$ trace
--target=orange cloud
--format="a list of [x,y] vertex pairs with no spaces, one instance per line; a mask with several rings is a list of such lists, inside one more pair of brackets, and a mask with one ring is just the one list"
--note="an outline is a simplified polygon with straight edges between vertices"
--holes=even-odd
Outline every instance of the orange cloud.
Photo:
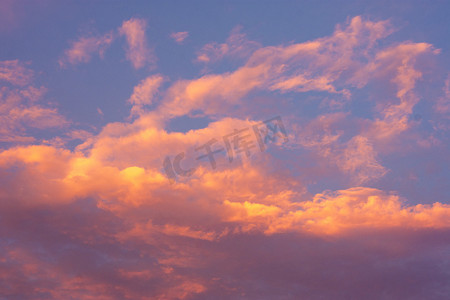
[[233,203],[225,200],[224,204],[232,213],[228,212],[230,221],[243,222],[242,230],[262,230],[267,234],[272,234],[291,231],[308,232],[320,235],[336,235],[347,234],[364,230],[378,230],[384,228],[449,228],[450,206],[438,202],[432,205],[420,205],[405,207],[395,194],[388,194],[379,190],[368,188],[360,187],[331,193],[317,194],[312,201],[301,202],[296,204],[297,208],[283,211],[278,207],[271,205],[264,205],[256,203]]
[[[202,167],[189,179],[171,184],[161,169],[161,153],[168,151],[184,151],[188,145],[201,143],[209,138],[252,123],[247,121],[227,119],[212,123],[206,128],[185,133],[167,133],[162,128],[142,126],[138,118],[134,123],[110,124],[95,138],[85,153],[44,146],[15,147],[0,153],[1,201],[4,212],[13,207],[18,224],[2,217],[0,222],[8,222],[9,232],[19,232],[23,216],[17,214],[22,211],[42,235],[26,239],[30,242],[44,244],[45,251],[53,254],[56,264],[41,259],[37,253],[9,247],[8,261],[21,261],[21,268],[15,267],[17,278],[28,278],[38,273],[53,284],[52,288],[40,285],[42,290],[52,289],[52,295],[64,298],[67,294],[93,297],[104,295],[114,298],[140,298],[144,294],[159,298],[186,298],[225,289],[236,284],[221,282],[222,287],[202,273],[221,261],[229,262],[233,256],[240,268],[228,267],[231,275],[244,267],[249,252],[256,256],[263,248],[258,241],[262,236],[278,249],[286,249],[287,245],[302,242],[302,252],[315,251],[328,239],[350,238],[357,244],[362,243],[357,234],[364,232],[399,231],[447,230],[450,226],[450,206],[439,203],[428,205],[405,205],[397,194],[366,187],[359,187],[309,196],[301,182],[281,172],[270,172],[267,167],[271,163],[262,159],[256,162],[250,160],[213,170]],[[370,156],[371,150],[364,138],[352,140],[349,155]],[[14,185],[5,176],[4,170],[12,170]],[[274,242],[284,236],[289,238],[285,245]],[[378,246],[391,255],[389,243]],[[245,266],[247,272],[257,272],[252,266]],[[285,255],[282,250],[276,250],[279,259]],[[31,293],[36,293],[33,283],[28,285]],[[133,283],[147,288],[133,289]],[[66,248],[57,243],[63,238]],[[81,270],[73,275],[66,270]],[[86,199],[92,199],[92,205],[85,204]],[[348,253],[348,248],[341,248],[342,253]],[[291,264],[299,261],[289,257]],[[154,279],[158,284],[149,286]],[[85,253],[82,258],[76,254]]]

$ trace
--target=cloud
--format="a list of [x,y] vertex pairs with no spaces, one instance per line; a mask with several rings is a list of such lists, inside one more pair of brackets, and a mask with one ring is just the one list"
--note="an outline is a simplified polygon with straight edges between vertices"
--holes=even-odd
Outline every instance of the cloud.
[[422,72],[416,68],[416,61],[422,57],[429,57],[438,54],[439,50],[435,49],[431,44],[423,43],[413,43],[408,42],[379,51],[375,56],[374,60],[365,67],[355,74],[355,78],[363,79],[367,76],[360,73],[365,73],[376,78],[382,77],[387,79],[396,86],[396,93],[397,101],[389,101],[386,103],[380,102],[378,106],[380,117],[376,119],[367,134],[377,139],[384,140],[390,140],[410,128],[408,117],[412,112],[414,106],[418,103],[420,99],[414,90],[416,83],[422,76]]
[[443,88],[443,96],[438,98],[438,99],[436,103],[433,107],[436,112],[440,114],[448,115],[449,112],[450,114],[450,73],[445,80],[445,85]]
[[78,40],[71,42],[71,47],[64,51],[64,55],[59,59],[59,65],[62,67],[66,66],[69,64],[75,65],[76,64],[89,62],[94,54],[98,54],[102,59],[106,49],[110,46],[114,39],[114,34],[111,32],[101,36],[90,36],[80,37]]
[[177,43],[180,44],[182,44],[187,37],[189,36],[189,33],[186,31],[182,32],[177,32],[171,33],[170,37]]
[[152,66],[155,64],[156,60],[152,50],[148,47],[147,42],[145,31],[147,25],[145,20],[142,19],[132,18],[130,20],[124,21],[122,25],[119,29],[119,33],[125,36],[128,46],[127,45],[126,55],[127,59],[131,62],[134,68],[137,69],[141,68],[148,64]]
[[226,112],[230,106],[237,103],[246,95],[251,91],[263,84],[265,75],[268,71],[267,66],[257,66],[255,67],[243,67],[235,72],[215,75],[207,75],[195,80],[181,80],[173,84],[167,91],[159,108],[161,115],[170,118],[187,114],[192,111],[200,109],[206,113],[212,115],[218,112]]
[[246,58],[253,52],[262,46],[258,43],[253,41],[248,41],[246,34],[241,33],[242,27],[237,25],[231,32],[225,43],[220,44],[216,42],[209,43],[203,46],[201,50],[197,52],[197,61],[205,63],[213,63],[221,60],[226,57],[239,58]]
[[25,68],[19,61],[8,61],[4,62],[0,62],[0,65],[7,66],[4,75],[4,79],[20,87],[10,87],[4,86],[0,88],[0,142],[9,143],[27,143],[35,141],[35,138],[26,132],[32,129],[41,129],[39,130],[61,128],[66,126],[70,123],[56,109],[50,105],[43,105],[40,101],[48,90],[44,87],[36,88],[30,84],[32,79],[33,71]]
[[144,105],[150,105],[153,103],[153,99],[163,81],[163,77],[159,75],[154,75],[148,77],[144,79],[135,87],[131,96],[127,101],[133,105],[131,112],[132,114],[137,115],[142,114]]
[[[3,271],[8,271],[9,290],[4,289],[2,293],[11,297],[18,293],[30,298],[41,293],[48,298],[64,298],[70,295],[119,299],[150,297],[174,299],[243,293],[251,298],[262,294],[277,297],[289,290],[293,298],[308,294],[318,297],[335,293],[343,300],[350,291],[338,275],[344,272],[354,275],[346,278],[352,284],[367,284],[375,281],[383,291],[374,291],[374,297],[384,294],[409,297],[410,289],[401,288],[382,275],[394,273],[407,282],[414,281],[423,289],[437,283],[436,294],[445,291],[449,277],[441,268],[443,254],[439,252],[448,242],[450,207],[444,204],[406,206],[397,194],[371,188],[359,187],[335,191],[325,191],[310,197],[303,192],[301,184],[294,185],[281,173],[271,174],[264,165],[240,164],[216,171],[202,170],[186,184],[181,182],[171,186],[166,177],[150,164],[146,167],[124,167],[137,158],[144,165],[145,155],[153,156],[178,140],[196,138],[204,129],[186,135],[150,132],[136,124],[124,126],[129,133],[126,139],[112,131],[105,131],[97,138],[90,155],[42,146],[21,147],[2,152],[0,156],[1,171],[19,165],[24,167],[14,171],[14,185],[3,177],[1,182],[9,186],[2,195],[1,227],[6,236],[16,241],[1,248],[7,263],[2,264]],[[221,121],[207,129],[233,127],[238,125]],[[313,284],[317,280],[326,285],[338,285],[332,292]],[[434,280],[427,280],[422,270],[424,265],[432,270]],[[116,158],[111,161],[104,152],[109,145],[118,145],[110,149]],[[123,151],[133,145],[144,145],[131,151],[129,156]],[[156,134],[161,134],[162,145],[154,143]],[[365,293],[354,287],[351,293]],[[436,257],[436,260],[425,260],[423,256]],[[414,295],[422,295],[420,291],[414,291]]]
[[354,176],[356,184],[361,184],[373,179],[377,179],[383,177],[387,172],[386,168],[379,163],[376,158],[376,153],[373,147],[367,138],[362,136],[355,136],[348,142],[344,151],[338,156],[337,165],[346,173]]
[[199,56],[204,61],[216,61],[227,55],[249,57],[244,65],[231,72],[219,74],[209,74],[190,81],[182,80],[174,83],[168,91],[160,112],[171,116],[185,114],[192,110],[202,109],[209,114],[224,110],[224,106],[234,105],[249,93],[256,90],[287,92],[293,92],[323,91],[333,94],[340,94],[349,99],[352,95],[348,89],[354,85],[365,85],[351,76],[356,73],[367,64],[362,61],[373,60],[374,46],[378,40],[389,35],[392,31],[390,24],[386,21],[373,22],[364,20],[360,17],[353,17],[344,28],[337,26],[333,35],[306,42],[288,45],[260,47],[253,43],[247,42],[239,27],[233,31],[227,43],[219,45],[208,46],[202,50]]
[[33,71],[25,67],[26,64],[17,60],[11,60],[7,61],[0,61],[0,80],[6,81],[14,85],[23,86],[28,84],[32,79],[33,75]]
[[450,210],[450,205],[438,203],[431,205],[419,205],[412,207],[403,207],[398,196],[386,194],[382,191],[366,188],[351,188],[351,189],[328,194],[319,194],[315,196],[313,201],[299,204],[300,209],[284,216],[280,216],[266,229],[266,233],[288,230],[312,231],[318,234],[338,234],[365,228],[375,229],[384,228],[449,228],[448,217]]
[[[380,47],[375,44],[392,31],[388,22],[372,22],[356,16],[329,36],[307,42],[261,47],[250,53],[243,65],[232,71],[173,81],[165,90],[166,76],[155,74],[138,81],[129,98],[132,118],[125,121],[108,123],[96,134],[68,128],[65,137],[82,141],[81,145],[69,148],[63,138],[40,142],[32,135],[26,134],[26,127],[52,128],[65,122],[55,109],[40,103],[46,89],[28,86],[30,78],[13,72],[29,74],[19,62],[8,63],[5,77],[10,83],[23,85],[16,87],[2,87],[0,91],[3,136],[17,138],[12,146],[0,150],[0,294],[12,299],[205,299],[350,299],[438,299],[448,294],[450,279],[448,253],[450,226],[450,206],[445,199],[428,192],[417,204],[393,187],[398,181],[387,184],[378,182],[392,171],[386,161],[399,159],[386,149],[387,141],[405,146],[402,155],[410,155],[403,133],[415,127],[409,117],[418,101],[417,82],[425,73],[417,60],[434,56],[436,51],[431,44],[406,42]],[[253,91],[270,93],[279,102],[289,137],[289,143],[270,143],[266,152],[253,147],[251,157],[237,152],[231,163],[225,150],[216,155],[217,168],[213,170],[206,160],[199,159],[199,147],[215,138],[214,150],[224,147],[224,136],[241,129],[251,129],[262,121],[262,95]],[[141,48],[145,45],[145,21],[132,19],[124,22],[120,31],[128,38],[130,59],[137,69],[149,63]],[[212,119],[205,127],[182,132],[168,131],[169,120],[199,111]],[[182,168],[196,168],[191,176],[169,181],[163,167],[164,159],[185,152]],[[367,99],[367,110],[360,114],[356,93],[373,92],[373,80],[386,87],[382,92],[389,96],[379,100]],[[347,100],[336,113],[323,108],[311,92]],[[210,58],[236,54],[230,45],[225,52],[208,52]],[[18,143],[18,138],[34,140],[35,145]],[[306,97],[292,98],[289,93],[301,93]],[[303,107],[309,107],[311,114],[301,114]],[[252,114],[246,115],[245,107],[253,108]],[[445,166],[445,160],[438,156],[437,161]],[[448,149],[438,148],[445,157]],[[301,107],[295,111],[292,101]]]

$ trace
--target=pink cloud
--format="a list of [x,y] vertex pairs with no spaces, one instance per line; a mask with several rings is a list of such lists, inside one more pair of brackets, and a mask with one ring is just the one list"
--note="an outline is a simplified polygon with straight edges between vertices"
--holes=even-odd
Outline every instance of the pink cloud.
[[361,136],[355,136],[347,143],[345,148],[342,153],[339,153],[336,158],[337,164],[345,173],[353,177],[354,182],[359,185],[360,184],[365,183],[371,180],[381,178],[388,172],[386,168],[381,165],[377,159],[377,154],[368,138]]
[[450,74],[448,74],[446,79],[445,81],[445,85],[443,88],[443,96],[439,98],[433,108],[437,113],[447,115],[450,113]]
[[225,57],[240,58],[247,58],[253,52],[262,46],[258,43],[253,41],[248,41],[246,34],[241,33],[242,27],[237,25],[231,32],[225,43],[220,44],[216,42],[213,42],[205,45],[197,54],[197,61],[205,63],[212,63],[221,60]]
[[17,61],[0,62],[7,66],[7,72],[3,73],[5,79],[16,85],[20,85],[20,87],[10,88],[5,86],[0,88],[0,141],[10,143],[27,143],[35,141],[35,138],[27,135],[27,131],[33,128],[38,129],[61,128],[66,126],[70,123],[59,113],[56,108],[40,103],[47,90],[45,87],[37,88],[28,84],[30,83],[33,73],[31,70],[25,69],[21,63]]
[[[430,44],[406,42],[382,49],[374,48],[377,40],[392,32],[387,22],[371,22],[356,16],[343,26],[338,26],[332,35],[303,43],[262,47],[251,54],[244,65],[231,72],[207,75],[189,80],[178,80],[163,91],[163,75],[151,75],[138,82],[130,97],[132,121],[108,123],[95,135],[83,130],[70,130],[65,136],[84,142],[70,151],[62,138],[34,145],[20,145],[0,150],[0,230],[3,242],[0,252],[0,293],[8,298],[79,299],[214,299],[238,297],[252,299],[310,298],[343,299],[418,299],[437,298],[448,292],[450,275],[447,249],[450,241],[450,206],[430,192],[422,200],[431,204],[412,203],[393,190],[369,187],[389,171],[383,164],[386,143],[412,127],[408,117],[417,103],[416,84],[424,73],[415,60],[437,54]],[[318,91],[353,102],[351,89],[366,87],[374,79],[392,87],[391,94],[373,105],[373,118],[354,117],[345,112],[319,112],[315,118],[286,117],[290,144],[274,144],[271,152],[260,152],[251,157],[241,156],[230,163],[225,155],[217,159],[218,169],[213,169],[200,161],[193,175],[171,183],[161,167],[164,157],[195,149],[213,138],[221,138],[236,129],[250,127],[260,122],[243,114],[231,118],[232,106],[243,107],[246,103],[258,111],[261,103],[249,96],[252,91],[269,91],[275,93]],[[24,127],[49,128],[65,122],[54,108],[39,104],[45,89],[24,86],[17,88],[1,87],[0,121],[7,137],[33,138],[25,134]],[[128,57],[136,69],[146,65],[144,20],[132,19],[123,23],[121,30],[130,45]],[[217,118],[203,128],[184,132],[170,132],[165,128],[171,118],[188,115],[197,109]],[[345,187],[308,191],[308,184],[328,177],[336,178]],[[8,63],[4,78],[22,78],[21,63]],[[227,46],[211,57],[223,57],[235,51]],[[280,160],[273,154],[278,147],[284,151]],[[193,156],[182,161],[187,166],[197,159]],[[27,77],[8,81],[28,84]],[[306,160],[297,150],[305,152]]]
[[163,77],[159,75],[154,75],[148,77],[144,79],[134,88],[133,93],[128,100],[133,106],[131,113],[133,115],[138,115],[144,112],[143,108],[145,105],[149,105],[154,102],[154,98],[157,93],[159,88],[163,81]]
[[71,47],[64,51],[64,55],[59,59],[59,63],[61,67],[63,67],[69,64],[76,64],[89,62],[94,54],[98,54],[102,58],[106,49],[110,46],[114,39],[114,35],[110,32],[102,36],[92,36],[80,37],[78,40],[71,42]]
[[174,39],[175,42],[179,44],[182,44],[184,41],[189,35],[190,34],[186,31],[184,32],[175,32],[170,35],[171,38]]
[[[260,47],[253,43],[246,41],[245,36],[239,32],[240,28],[235,29],[226,44],[208,46],[202,50],[199,56],[204,61],[214,61],[220,59],[226,55],[238,55],[249,56],[246,63],[241,67],[232,72],[227,73],[206,75],[200,78],[189,81],[184,80],[174,83],[168,91],[161,109],[162,114],[181,115],[196,109],[204,109],[210,114],[216,111],[223,111],[225,105],[233,105],[250,92],[256,90],[265,90],[285,92],[292,91],[300,92],[317,91],[324,91],[334,94],[342,94],[347,100],[352,96],[348,89],[357,83],[350,82],[346,87],[341,84],[366,65],[361,60],[372,60],[375,42],[393,32],[387,21],[372,22],[364,20],[360,17],[353,17],[345,27],[337,26],[334,33],[328,37],[319,38],[313,41],[288,45]],[[217,99],[221,99],[219,106]]]
[[153,51],[149,48],[147,44],[147,40],[145,31],[147,26],[146,21],[142,19],[133,18],[123,22],[122,26],[119,28],[119,32],[121,35],[125,35],[128,46],[127,45],[126,55],[127,59],[131,62],[134,68],[137,69],[141,68],[148,64],[152,65],[156,62],[156,58],[153,53]]
[[14,85],[23,86],[29,83],[33,76],[33,71],[25,67],[24,63],[17,60],[12,60],[8,61],[0,61],[0,80],[6,81]]
[[[407,118],[412,112],[414,107],[420,100],[414,89],[416,84],[422,77],[422,72],[416,66],[416,61],[422,57],[429,57],[438,54],[439,50],[435,49],[432,45],[425,43],[411,43],[407,42],[378,52],[373,61],[366,66],[361,72],[368,72],[370,76],[387,79],[396,86],[396,95],[397,99],[394,101],[382,102],[378,104],[381,117],[377,118],[366,134],[371,136],[376,139],[388,141],[409,129],[411,125]],[[356,74],[361,75],[358,71]],[[366,77],[363,74],[362,78]]]

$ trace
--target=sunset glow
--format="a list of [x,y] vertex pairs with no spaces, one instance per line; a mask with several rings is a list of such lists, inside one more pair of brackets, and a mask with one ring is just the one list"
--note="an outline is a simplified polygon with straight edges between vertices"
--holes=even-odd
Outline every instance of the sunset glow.
[[450,37],[450,1],[111,1],[1,0],[0,13],[0,300],[21,299],[439,299],[450,299]]

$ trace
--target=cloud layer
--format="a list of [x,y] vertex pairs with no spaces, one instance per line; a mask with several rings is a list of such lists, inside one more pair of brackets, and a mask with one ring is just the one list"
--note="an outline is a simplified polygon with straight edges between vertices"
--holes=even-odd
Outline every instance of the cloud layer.
[[[204,74],[194,78],[173,80],[161,74],[150,74],[136,82],[126,101],[131,106],[128,121],[107,123],[98,133],[85,132],[62,116],[49,103],[40,103],[47,88],[32,86],[34,72],[18,60],[0,62],[0,80],[8,83],[0,89],[0,139],[5,143],[0,152],[0,295],[9,299],[405,299],[445,299],[450,293],[449,251],[450,207],[447,200],[430,196],[416,204],[384,181],[410,174],[391,161],[406,155],[412,163],[419,151],[436,151],[436,160],[444,161],[448,154],[447,141],[438,134],[448,129],[438,126],[425,133],[413,115],[423,93],[418,86],[428,71],[426,62],[439,59],[439,50],[429,43],[406,41],[384,41],[394,30],[389,21],[373,21],[357,16],[335,27],[330,35],[305,42],[267,46],[248,40],[241,28],[234,29],[225,43],[214,42],[206,45],[197,53],[197,60],[212,66],[227,58],[238,58],[239,66],[234,70]],[[154,66],[156,60],[146,38],[146,20],[133,18],[123,22],[118,31],[127,40],[126,57],[135,69]],[[87,63],[96,52],[101,56],[114,39],[113,32],[102,36],[78,39],[64,53],[63,64]],[[246,139],[254,144],[250,156],[232,147],[233,160],[227,151],[217,152],[215,169],[204,159],[198,159],[201,148],[212,141],[213,150],[226,149],[226,137],[246,128],[249,133]],[[258,141],[251,130],[278,115],[286,128],[287,139],[266,138],[264,151],[257,148]],[[182,167],[196,169],[191,175],[169,180],[163,166],[164,158],[172,158],[183,152]],[[448,119],[448,76],[440,96],[429,103],[430,111]],[[208,117],[208,125],[183,132],[171,130],[171,122],[180,118],[194,119]],[[51,140],[27,133],[28,128],[63,131]],[[182,32],[172,37],[180,43],[188,36]],[[82,140],[76,147],[68,147],[67,140]]]

